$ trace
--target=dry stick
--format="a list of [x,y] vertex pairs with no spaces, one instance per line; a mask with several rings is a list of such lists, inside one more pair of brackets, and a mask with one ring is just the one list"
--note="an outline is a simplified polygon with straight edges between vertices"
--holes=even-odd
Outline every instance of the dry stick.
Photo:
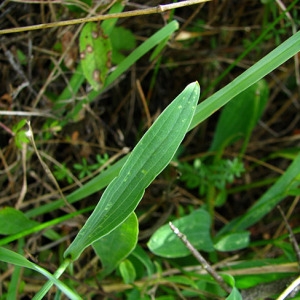
[[[294,20],[289,11],[285,11],[287,10],[285,5],[284,4],[281,0],[276,0],[276,2],[281,9],[285,12],[286,16],[289,20],[291,22],[293,34],[295,34],[297,31],[297,27]],[[299,63],[299,59],[298,55],[296,55],[294,56],[295,72],[296,78],[296,82],[298,86],[299,89],[300,87],[300,78]]]
[[104,20],[114,18],[124,18],[143,15],[162,13],[166,11],[181,7],[197,4],[210,1],[212,0],[188,0],[186,1],[182,1],[178,3],[169,4],[163,5],[158,5],[158,6],[145,9],[130,11],[126,12],[109,14],[105,15],[101,15],[87,18],[82,18],[71,20],[56,22],[29,26],[0,30],[0,35],[3,34],[14,33],[28,31],[44,29],[62,26],[74,25],[89,22]]
[[137,79],[136,81],[136,85],[142,102],[147,119],[147,125],[148,129],[150,128],[151,124],[151,118],[147,102],[146,98],[141,85],[140,80]]
[[299,267],[300,269],[300,250],[294,234],[291,227],[290,226],[286,217],[280,206],[278,204],[277,208],[281,214],[284,221],[286,227],[289,233],[289,237],[297,258]]
[[49,118],[58,119],[58,118],[50,113],[44,112],[34,111],[34,112],[16,111],[0,111],[0,115],[13,116],[36,116]]
[[[7,178],[8,178],[9,184],[8,184],[10,188],[12,188],[14,181],[14,179],[10,171],[10,169],[9,165],[8,165],[6,160],[0,147],[0,161],[2,162],[4,169],[2,172],[6,174]],[[0,124],[1,126],[1,121]],[[3,203],[5,203],[4,201]],[[12,134],[13,136],[13,133]]]
[[186,236],[182,233],[180,231],[177,227],[174,226],[172,222],[169,222],[169,225],[174,233],[176,234],[185,245],[191,253],[201,264],[206,271],[213,277],[223,290],[230,294],[231,293],[231,289],[226,283],[223,279],[209,264],[205,259],[194,247],[189,241]]
[[28,130],[26,133],[26,135],[30,141],[38,158],[46,173],[51,180],[54,184],[58,191],[61,197],[65,203],[68,208],[73,212],[77,211],[76,210],[67,200],[64,195],[57,181],[51,171],[47,165],[43,160],[38,151],[34,140],[33,133],[30,123],[30,121],[28,121],[27,124],[29,129]]
[[[1,47],[3,48],[5,56],[6,56],[9,62],[13,68],[16,73],[26,82],[24,83],[29,83],[29,81],[27,77],[23,71],[21,66],[19,62],[15,60],[13,55],[10,50],[7,49],[5,45],[2,44]],[[27,85],[26,85],[31,93],[33,93],[36,97],[37,93],[29,84]]]
[[300,277],[299,277],[295,279],[286,289],[277,299],[278,300],[283,300],[287,298],[289,294],[291,294],[294,290],[299,289],[300,281]]
[[24,143],[22,145],[22,160],[23,178],[23,182],[20,194],[15,206],[16,209],[20,209],[20,207],[24,199],[27,192],[27,180],[26,163],[27,145],[28,144]]

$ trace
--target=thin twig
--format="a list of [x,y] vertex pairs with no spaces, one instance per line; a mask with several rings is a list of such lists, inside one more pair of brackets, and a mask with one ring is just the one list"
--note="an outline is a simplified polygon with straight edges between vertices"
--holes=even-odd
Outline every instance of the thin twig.
[[145,9],[116,13],[104,15],[100,15],[92,17],[86,18],[82,18],[71,20],[50,23],[21,27],[0,30],[0,35],[2,34],[15,33],[27,31],[38,30],[56,27],[62,26],[66,26],[80,24],[88,22],[100,21],[115,18],[125,18],[129,17],[145,15],[162,13],[169,10],[182,7],[201,3],[210,1],[212,0],[189,0],[183,1],[177,3],[162,5],[158,5],[158,6]]
[[32,94],[33,93],[36,97],[37,93],[32,87],[29,83],[29,81],[22,68],[19,62],[15,60],[14,56],[13,55],[10,50],[9,51],[3,43],[1,46],[3,48],[4,52],[4,53],[12,67],[17,74],[25,81],[25,85],[29,90]]
[[[291,22],[293,34],[295,34],[297,31],[297,26],[292,16],[288,10],[287,12],[287,9],[284,3],[280,0],[276,0],[276,2],[282,11],[285,12],[286,16],[289,20]],[[299,89],[300,87],[300,79],[299,62],[299,56],[297,55],[294,56],[295,72],[296,78],[296,82],[298,86]]]
[[230,294],[231,293],[231,289],[226,283],[223,279],[209,264],[205,259],[194,247],[189,241],[186,236],[182,233],[180,231],[177,227],[174,226],[172,222],[169,222],[169,225],[174,233],[177,235],[191,253],[201,264],[206,271],[213,277],[223,290]]
[[26,133],[26,135],[30,141],[40,162],[45,171],[47,175],[54,184],[56,188],[59,193],[65,204],[71,211],[72,212],[76,212],[76,210],[68,201],[65,197],[58,183],[48,166],[43,160],[38,151],[35,143],[32,129],[30,123],[30,121],[28,121],[27,124],[29,129],[28,130]]
[[146,98],[141,85],[140,80],[137,79],[136,82],[137,89],[138,91],[143,105],[147,120],[147,128],[149,129],[151,125],[151,118],[147,102]]
[[297,242],[294,234],[291,227],[290,226],[286,217],[280,206],[278,204],[277,208],[281,214],[285,224],[287,231],[288,229],[290,241],[292,245],[296,255],[298,262],[299,268],[300,266],[300,251],[299,246]]
[[16,209],[20,209],[21,204],[22,204],[24,199],[27,192],[27,180],[26,163],[27,145],[28,144],[24,143],[22,145],[22,164],[23,178],[23,182],[20,194],[16,203],[15,207]]
[[15,116],[34,116],[45,117],[49,118],[58,119],[58,118],[50,113],[35,111],[31,112],[21,111],[0,111],[0,115]]
[[295,279],[285,290],[277,299],[278,300],[282,300],[286,299],[288,295],[292,293],[295,289],[297,289],[300,284],[300,277],[299,277]]

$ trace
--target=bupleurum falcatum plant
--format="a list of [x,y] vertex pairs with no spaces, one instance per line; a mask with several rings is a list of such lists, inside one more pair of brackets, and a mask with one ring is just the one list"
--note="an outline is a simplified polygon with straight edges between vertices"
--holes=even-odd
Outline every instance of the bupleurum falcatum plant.
[[[298,283],[291,275],[298,275],[297,246],[294,236],[300,230],[296,219],[291,230],[287,220],[296,210],[299,194],[299,173],[300,165],[299,146],[293,153],[284,148],[267,155],[260,148],[259,157],[255,159],[251,141],[257,136],[258,124],[267,132],[288,104],[272,105],[278,87],[282,93],[290,88],[297,96],[297,56],[293,66],[283,65],[300,51],[300,34],[294,21],[299,3],[293,0],[286,9],[280,1],[264,1],[255,3],[255,25],[246,24],[253,11],[252,3],[210,2],[200,5],[200,1],[182,1],[145,10],[134,2],[115,1],[72,1],[68,3],[43,3],[41,10],[35,5],[28,19],[9,0],[0,4],[3,20],[2,26],[9,27],[36,22],[39,14],[43,22],[67,17],[70,21],[35,27],[37,35],[27,33],[32,27],[1,30],[2,61],[11,68],[6,74],[18,73],[19,78],[13,77],[11,92],[1,96],[0,127],[10,136],[0,152],[2,186],[0,220],[1,299],[17,299],[24,296],[34,299],[52,298],[87,299],[252,299],[268,297],[283,299],[291,292]],[[199,155],[198,126],[222,108],[204,155]],[[180,177],[170,183],[165,169],[173,161],[177,164]],[[275,170],[279,175],[255,179],[257,166]],[[273,210],[286,199],[294,199],[283,218]],[[280,228],[273,234],[259,231],[265,222]],[[290,159],[280,166],[273,165],[273,158],[286,157]],[[151,188],[156,185],[163,189],[161,197],[155,188],[155,197],[151,197]],[[185,151],[179,158],[175,154],[183,141]],[[259,192],[251,193],[256,184],[264,187]],[[185,145],[192,140],[198,145],[192,149]],[[235,11],[233,23],[228,13],[232,7]],[[287,226],[292,242],[287,241],[288,234],[281,230]],[[193,159],[185,160],[185,153],[194,154]],[[134,106],[136,101],[134,94],[141,100],[141,105]],[[127,148],[128,139],[133,146],[129,154]],[[158,94],[155,88],[158,84],[164,95]],[[200,88],[198,81],[202,83],[201,99],[199,104]],[[294,98],[286,103],[298,105]],[[145,19],[147,13],[152,13],[152,19]],[[209,44],[208,51],[198,50]],[[177,83],[183,81],[184,85],[177,89]],[[263,123],[264,114],[271,119]],[[151,224],[146,230],[144,220]],[[270,284],[272,292],[265,294]],[[233,189],[240,190],[232,197]],[[184,9],[178,7],[194,4]],[[232,214],[224,210],[230,207]],[[255,38],[246,43],[250,36]]]

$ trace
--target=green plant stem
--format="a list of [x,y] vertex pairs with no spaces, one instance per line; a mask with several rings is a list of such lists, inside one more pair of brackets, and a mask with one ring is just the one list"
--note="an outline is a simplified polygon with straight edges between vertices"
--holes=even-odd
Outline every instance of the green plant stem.
[[[19,290],[20,279],[21,275],[22,267],[18,266],[15,266],[14,269],[9,285],[6,299],[9,300],[17,299],[17,293]],[[22,255],[23,255],[23,248],[25,244],[24,239],[25,238],[22,238],[18,240],[18,253]]]
[[[32,299],[33,300],[43,299],[43,298],[53,285],[53,283],[52,281],[48,281],[39,291]],[[71,263],[72,262],[68,259],[65,259],[63,262],[55,272],[53,275],[57,280],[62,274],[63,274],[66,269]]]

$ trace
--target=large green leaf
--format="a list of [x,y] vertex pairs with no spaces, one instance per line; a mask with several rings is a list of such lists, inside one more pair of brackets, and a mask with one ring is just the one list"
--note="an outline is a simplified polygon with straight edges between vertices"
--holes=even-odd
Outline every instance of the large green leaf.
[[195,82],[188,85],[164,111],[158,118],[135,147],[116,178],[108,186],[92,214],[65,253],[65,257],[71,256],[73,260],[78,258],[81,253],[85,248],[110,232],[127,219],[134,210],[143,196],[145,189],[154,179],[168,164],[171,160],[183,139],[191,122],[200,94],[199,83]]
[[[188,239],[195,248],[199,250],[203,250],[209,252],[214,250],[211,238],[210,237],[210,230],[211,222],[210,217],[208,212],[203,209],[199,209],[194,211],[189,215],[176,220],[173,223]],[[166,224],[158,229],[152,236],[148,243],[148,246],[151,251],[157,255],[165,257],[169,257],[173,258],[178,257],[182,257],[186,256],[190,254],[190,252],[178,237],[174,233],[170,228],[168,224]]]
[[[135,247],[138,239],[138,221],[134,212],[122,224],[105,236],[93,243],[92,245],[95,251],[99,257],[101,261],[102,265],[102,269],[100,277],[105,277],[117,267],[119,263],[129,255]],[[118,247],[115,246],[118,245]]]
[[[291,37],[271,52],[264,58],[255,64],[238,77],[223,88],[198,105],[190,127],[191,129],[199,124],[206,119],[224,105],[241,92],[253,84],[285,62],[298,52],[300,51],[300,45],[299,41],[300,37],[300,32],[298,32]],[[128,157],[124,157],[124,158],[94,178],[89,182],[75,191],[66,198],[71,203],[73,203],[84,198],[101,189],[108,185],[111,180],[118,175],[120,169]],[[64,201],[60,199],[44,205],[40,207],[35,208],[25,213],[29,217],[36,216],[59,208],[64,205]],[[62,99],[68,99],[72,97],[72,93],[68,93]],[[141,47],[139,51],[145,52],[150,46],[148,42],[146,49]],[[155,34],[152,41],[159,41],[157,35]],[[129,65],[125,64],[123,72]],[[91,99],[95,96],[93,91],[91,97]],[[171,28],[174,32],[177,28]],[[164,32],[166,34],[170,34],[170,32]],[[174,25],[172,22],[168,24]],[[113,81],[115,77],[110,80]],[[117,74],[119,76],[121,72]]]

